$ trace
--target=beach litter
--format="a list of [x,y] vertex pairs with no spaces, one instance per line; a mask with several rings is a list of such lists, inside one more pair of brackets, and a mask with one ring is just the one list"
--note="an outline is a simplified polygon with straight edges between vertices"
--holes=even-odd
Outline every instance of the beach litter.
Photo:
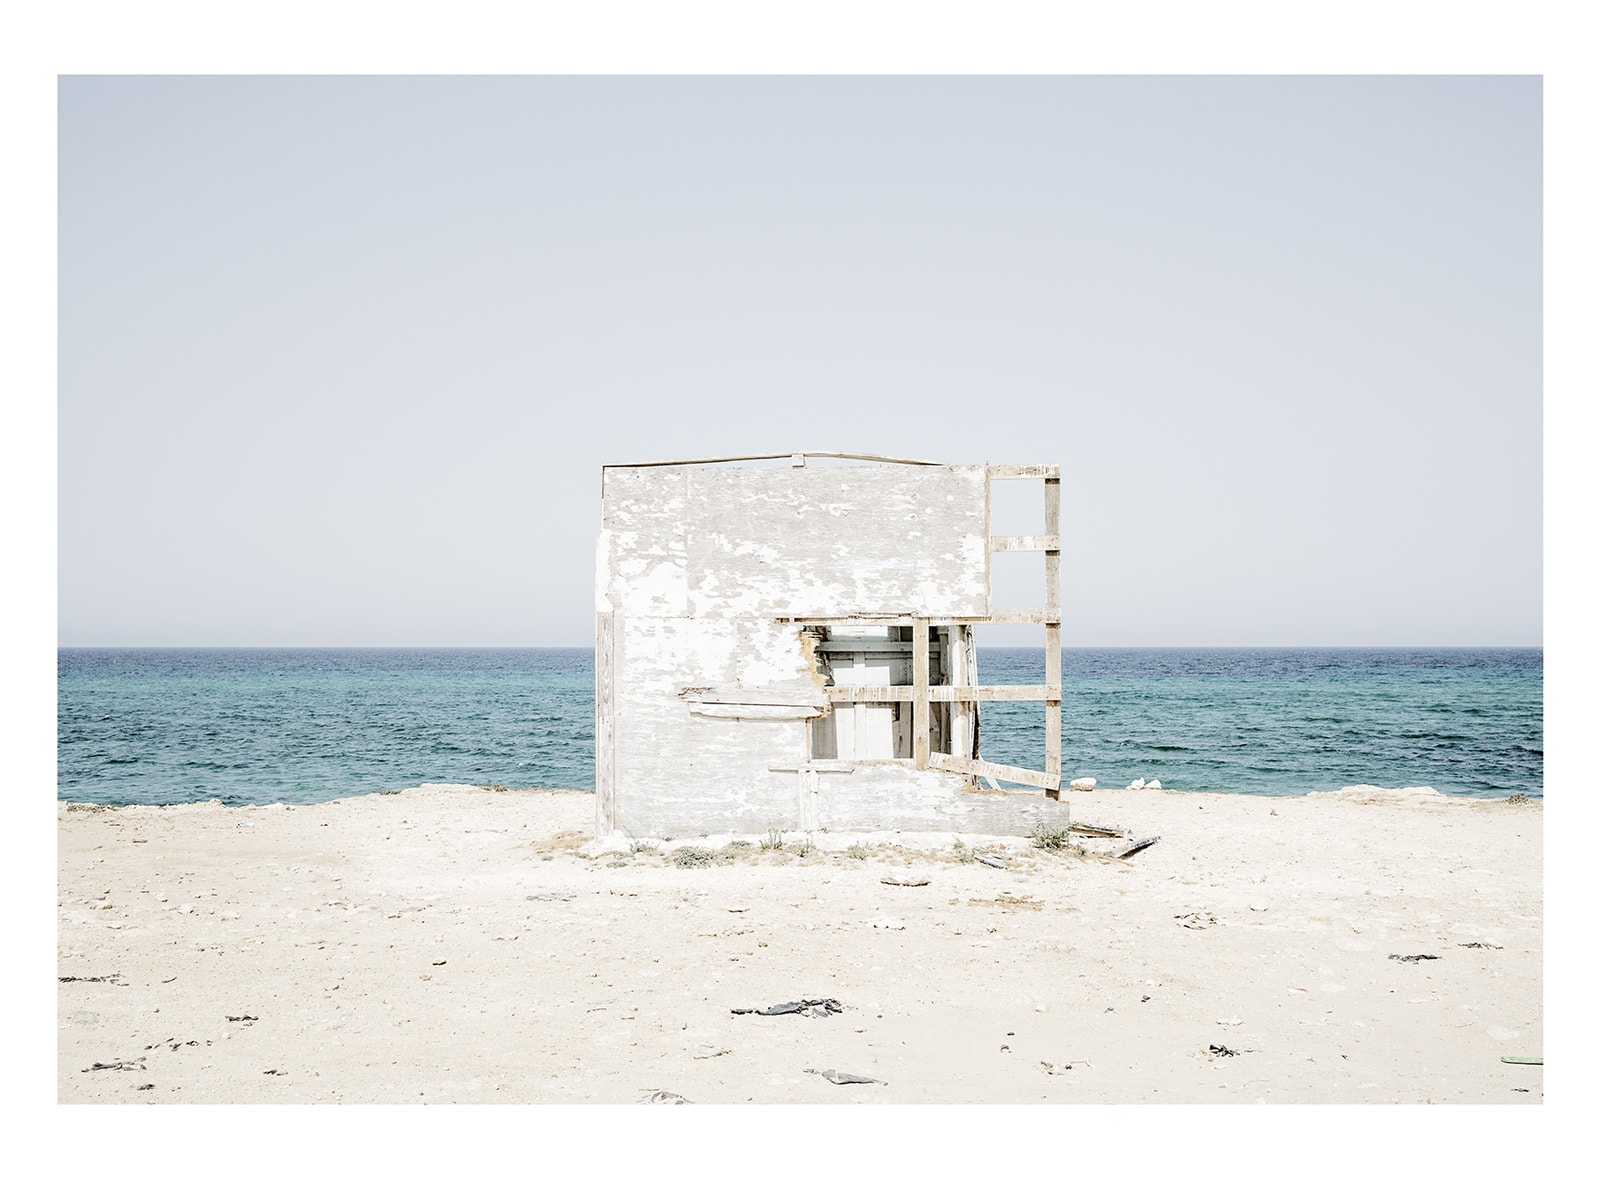
[[974,860],[989,867],[997,869],[1005,870],[1009,867],[999,860],[991,856],[981,855],[974,855]]
[[66,976],[58,976],[58,983],[100,983],[127,986],[128,982],[121,980],[123,976],[120,972],[108,975],[88,977]]
[[1389,954],[1388,959],[1405,963],[1416,963],[1427,960],[1435,960],[1440,959],[1437,955],[1431,954],[1413,954],[1409,955],[1393,954]]
[[108,1063],[96,1062],[79,1072],[90,1072],[104,1070],[116,1070],[120,1071],[135,1070],[143,1070],[146,1058],[142,1056],[130,1061],[120,1061]]
[[880,879],[881,883],[892,886],[911,887],[926,886],[930,884],[929,878],[911,879],[903,879],[892,877],[884,877]]
[[692,1101],[679,1094],[663,1090],[655,1090],[646,1094],[644,1098],[640,1100],[642,1104],[682,1105],[693,1103]]
[[799,1014],[811,1017],[824,1017],[842,1012],[842,1006],[835,998],[802,1000],[775,1004],[765,1009],[745,1008],[731,1008],[731,1014],[752,1014],[764,1016],[777,1016],[791,1014]]
[[851,1084],[888,1084],[881,1080],[831,1069],[819,1070],[808,1068],[804,1072],[819,1076],[833,1083],[842,1085]]
[[1542,1057],[1534,1057],[1511,1055],[1507,1055],[1500,1058],[1503,1063],[1517,1065],[1525,1065],[1542,1066],[1543,1062]]
[[1225,1045],[1219,1044],[1209,1044],[1207,1050],[1207,1055],[1213,1057],[1230,1057],[1239,1055],[1239,1051],[1232,1049]]
[[1196,930],[1215,925],[1217,921],[1216,916],[1208,911],[1178,914],[1173,917],[1184,927]]
[[1064,1075],[1076,1066],[1081,1065],[1092,1068],[1092,1063],[1087,1060],[1063,1062],[1059,1064],[1041,1060],[1039,1063],[1042,1069],[1048,1074],[1056,1076]]

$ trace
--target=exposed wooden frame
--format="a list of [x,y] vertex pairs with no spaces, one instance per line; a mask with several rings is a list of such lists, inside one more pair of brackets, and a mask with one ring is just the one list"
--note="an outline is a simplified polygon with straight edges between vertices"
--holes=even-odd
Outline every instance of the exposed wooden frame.
[[987,465],[987,474],[990,480],[1005,479],[1053,478],[1059,480],[1061,473],[1058,465]]
[[[1060,467],[1056,465],[987,465],[985,471],[984,516],[985,614],[957,615],[874,613],[775,616],[776,621],[817,626],[854,625],[911,626],[912,685],[908,686],[829,686],[824,691],[830,703],[911,703],[914,765],[1033,786],[1059,802],[1061,763]],[[978,685],[966,680],[965,663],[951,662],[951,685],[929,685],[929,628],[948,627],[950,643],[962,648],[971,627],[984,624],[1043,625],[1045,637],[1045,685]],[[1040,701],[1045,705],[1045,772],[1013,768],[971,757],[933,751],[929,748],[932,704],[951,704],[951,748],[972,749],[973,709],[982,701]],[[992,605],[992,552],[1041,552],[1044,557],[1045,605],[1036,608],[995,610]],[[992,481],[1039,478],[1044,485],[1043,534],[996,535],[992,533]],[[875,650],[897,653],[906,647],[898,640],[884,640]],[[832,640],[819,643],[818,651],[834,650]],[[861,650],[859,642],[851,641],[850,650]]]
[[984,776],[1048,790],[1059,789],[1059,771],[1054,775],[1029,770],[994,764],[983,760],[934,753],[929,756],[929,767],[972,776]]
[[1058,536],[1042,535],[1018,535],[1000,536],[990,535],[989,540],[990,551],[1041,551],[1058,553],[1060,549]]
[[930,703],[929,696],[929,622],[925,619],[917,619],[913,624],[913,749],[915,766],[920,769],[927,767],[929,754]]
[[[929,685],[926,691],[928,702],[1027,701],[1045,701],[1059,698],[1059,684],[1053,688],[1048,685],[980,685]],[[857,703],[899,703],[916,701],[915,686],[845,686],[824,686],[824,691],[830,701],[838,704]]]
[[1061,760],[1061,689],[1060,502],[1060,477],[1058,471],[1044,479],[1044,523],[1050,545],[1044,548],[1045,591],[1045,659],[1046,683],[1053,696],[1046,698],[1045,729],[1046,774],[1055,778],[1056,784],[1045,788],[1047,796],[1058,801]]

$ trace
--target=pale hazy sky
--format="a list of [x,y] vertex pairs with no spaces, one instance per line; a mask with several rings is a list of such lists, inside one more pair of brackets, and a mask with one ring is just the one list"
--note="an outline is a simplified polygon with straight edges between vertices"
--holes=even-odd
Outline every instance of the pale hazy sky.
[[581,645],[590,643],[600,464],[820,447],[956,462],[1062,462],[1066,644],[1537,644],[1541,642],[1541,85],[1538,77],[1100,77],[63,78],[59,93],[59,642],[85,644]]

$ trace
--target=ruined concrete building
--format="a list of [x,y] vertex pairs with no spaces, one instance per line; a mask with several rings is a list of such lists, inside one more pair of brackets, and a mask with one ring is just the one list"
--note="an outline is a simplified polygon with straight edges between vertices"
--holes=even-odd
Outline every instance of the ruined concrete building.
[[[602,473],[602,517],[597,559],[596,698],[598,833],[656,837],[778,830],[1000,831],[1017,827],[1049,799],[1060,822],[1060,611],[1059,468],[1053,465],[947,465],[827,452],[717,460],[607,465]],[[1043,685],[979,685],[973,629],[983,623],[1043,624],[1045,677]],[[994,700],[1033,701],[1044,706],[1044,771],[990,764],[980,752],[980,704]],[[991,607],[991,559],[1007,552],[1042,552],[1044,606],[1003,611]],[[1041,482],[1041,531],[991,531],[992,482],[1020,478]],[[979,788],[983,779],[1033,786],[1038,793]]]

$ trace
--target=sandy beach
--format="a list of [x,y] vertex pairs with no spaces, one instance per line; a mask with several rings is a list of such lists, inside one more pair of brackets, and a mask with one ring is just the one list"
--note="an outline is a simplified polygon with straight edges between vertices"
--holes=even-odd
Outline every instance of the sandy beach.
[[1542,803],[1451,799],[1426,791],[1354,790],[1292,798],[1103,789],[1071,796],[1071,820],[1160,839],[1124,861],[1084,850],[1127,845],[1093,838],[1056,850],[1019,838],[786,832],[781,849],[713,840],[596,844],[592,793],[430,785],[306,807],[61,808],[58,847],[58,1098],[61,1102],[976,1103],[1529,1103],[1543,1100],[1543,1067],[1502,1058],[1542,1058]]

